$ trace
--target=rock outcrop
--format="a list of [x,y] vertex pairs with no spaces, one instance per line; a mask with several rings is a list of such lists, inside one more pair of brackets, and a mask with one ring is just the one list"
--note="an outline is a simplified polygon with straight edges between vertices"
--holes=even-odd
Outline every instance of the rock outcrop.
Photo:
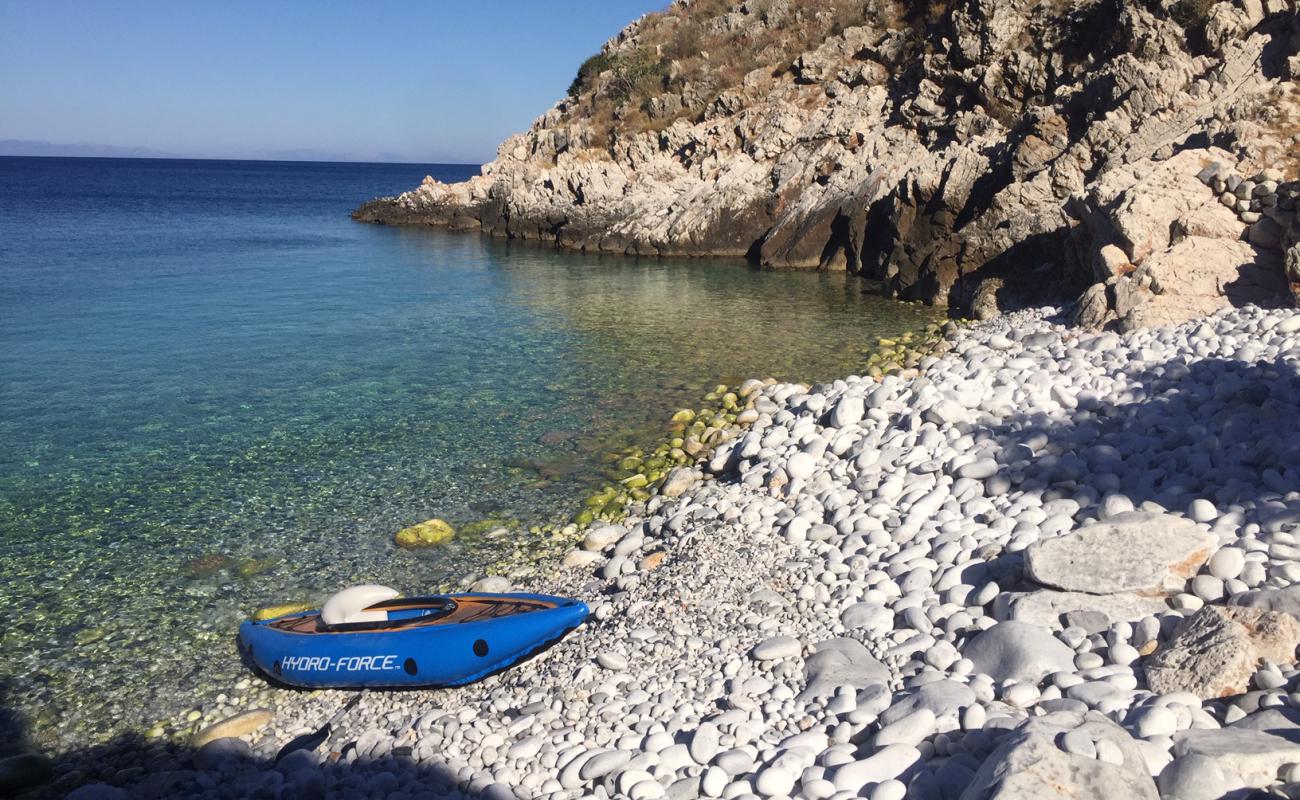
[[[987,314],[994,286],[1000,299],[1082,296],[1078,316],[1087,325],[1169,322],[1283,289],[1286,276],[1300,288],[1300,255],[1284,256],[1300,236],[1294,221],[1300,103],[1292,86],[1299,73],[1296,0],[1080,0],[1068,4],[958,0],[920,7],[877,0],[869,4],[845,2],[678,0],[667,10],[632,23],[583,66],[569,96],[499,148],[497,158],[468,182],[448,185],[429,178],[417,189],[364,204],[353,214],[359,221],[429,225],[547,241],[575,249],[670,255],[736,254],[773,267],[844,269],[878,281],[887,295],[967,309],[988,277],[980,313]],[[1216,194],[1217,177],[1269,172],[1269,190],[1235,191],[1230,209]]]
[[1082,713],[1058,712],[1031,719],[1012,732],[981,766],[960,796],[960,800],[1019,800],[1057,798],[1061,799],[1117,797],[1155,800],[1159,796],[1154,781],[1148,774],[1137,744],[1125,730],[1096,711]]
[[1295,663],[1297,646],[1300,642],[1300,624],[1288,614],[1254,608],[1234,606],[1208,606],[1183,621],[1172,639],[1143,664],[1147,681],[1152,690],[1163,693],[1189,692],[1203,699],[1225,697],[1244,693],[1249,687],[1249,683],[1262,661],[1289,666]]

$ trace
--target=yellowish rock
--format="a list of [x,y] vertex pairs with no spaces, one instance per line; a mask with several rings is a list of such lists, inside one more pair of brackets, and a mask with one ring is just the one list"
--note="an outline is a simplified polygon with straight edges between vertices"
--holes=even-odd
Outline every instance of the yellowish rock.
[[270,723],[273,717],[272,712],[266,709],[253,709],[233,716],[213,724],[195,733],[191,740],[191,746],[197,748],[217,739],[242,736],[255,732]]
[[255,611],[251,618],[255,621],[260,621],[272,619],[290,614],[311,610],[315,607],[316,604],[300,602],[298,603],[288,603],[266,607]]
[[447,522],[438,518],[434,518],[400,530],[394,537],[395,542],[399,547],[410,548],[432,547],[445,543],[455,537],[455,529]]
[[648,554],[640,560],[638,567],[644,571],[652,571],[661,566],[665,559],[667,554],[665,551],[659,551]]

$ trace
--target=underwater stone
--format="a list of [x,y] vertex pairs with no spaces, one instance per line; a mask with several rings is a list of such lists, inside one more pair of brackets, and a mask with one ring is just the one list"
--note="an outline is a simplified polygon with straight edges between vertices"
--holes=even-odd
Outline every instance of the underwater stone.
[[445,543],[455,537],[455,529],[447,522],[437,518],[433,518],[421,523],[402,529],[395,535],[394,540],[399,547],[408,548],[417,548],[430,547]]

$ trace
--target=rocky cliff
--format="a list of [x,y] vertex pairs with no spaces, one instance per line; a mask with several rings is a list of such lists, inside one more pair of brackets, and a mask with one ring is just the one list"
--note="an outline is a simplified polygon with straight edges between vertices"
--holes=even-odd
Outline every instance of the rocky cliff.
[[1300,19],[1296,0],[934,0],[928,5],[800,0],[680,0],[662,13],[647,15],[622,31],[582,67],[568,95],[524,132],[505,141],[480,176],[452,186],[429,179],[412,191],[366,203],[353,214],[359,220],[392,224],[427,224],[551,242],[574,249],[672,255],[736,254],[772,267],[845,269],[879,281],[886,294],[986,313],[999,297],[1078,296],[1080,320],[1091,325],[1177,321],[1225,304],[1278,297],[1300,289],[1300,231],[1295,211],[1300,177]]

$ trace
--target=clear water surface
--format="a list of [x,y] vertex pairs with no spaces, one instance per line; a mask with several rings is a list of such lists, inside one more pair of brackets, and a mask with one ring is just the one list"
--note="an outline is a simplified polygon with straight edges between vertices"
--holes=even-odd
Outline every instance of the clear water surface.
[[[755,271],[735,262],[585,256],[466,234],[360,225],[347,216],[360,201],[414,185],[427,173],[452,181],[475,171],[463,166],[0,158],[0,619],[0,685],[45,743],[71,745],[165,718],[246,677],[233,648],[233,631],[247,612],[274,602],[319,598],[345,584],[375,581],[413,592],[447,585],[507,551],[529,547],[527,524],[567,519],[601,475],[603,453],[654,439],[675,407],[695,405],[714,384],[761,376],[818,381],[853,372],[873,338],[919,327],[933,317],[926,311],[877,299],[842,275]],[[436,515],[461,525],[489,518],[517,520],[519,530],[505,538],[464,537],[439,551],[406,552],[392,546],[395,530]]]

